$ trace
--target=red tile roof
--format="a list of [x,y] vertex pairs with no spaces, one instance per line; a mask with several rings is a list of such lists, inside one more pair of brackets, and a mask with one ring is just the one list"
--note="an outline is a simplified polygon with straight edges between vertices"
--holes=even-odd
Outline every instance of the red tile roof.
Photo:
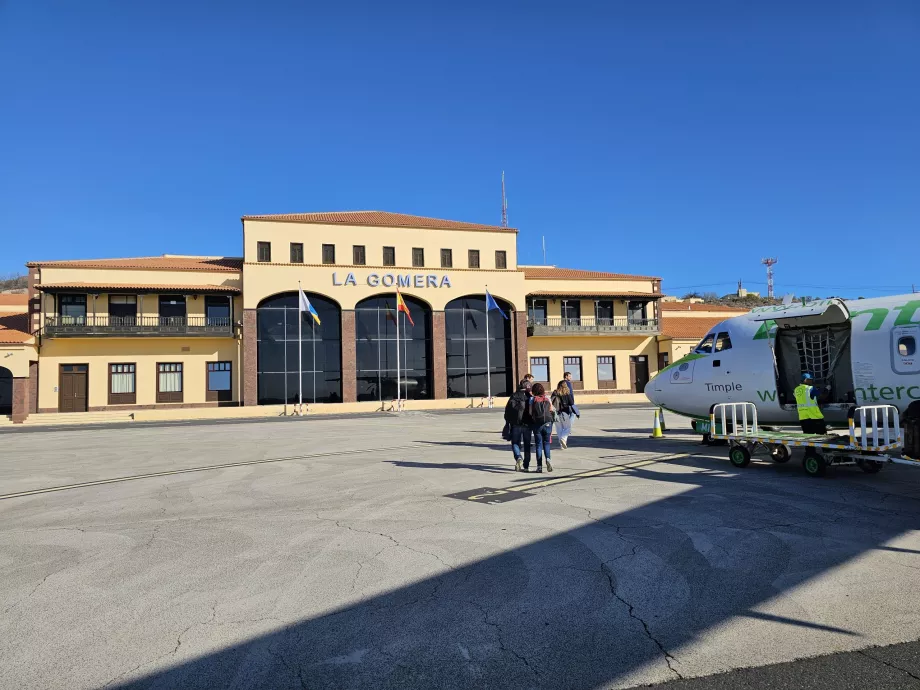
[[242,259],[231,257],[208,257],[174,256],[165,255],[157,257],[145,257],[57,261],[39,262],[30,262],[25,265],[32,267],[89,268],[103,269],[107,268],[204,271],[232,272],[242,270]]
[[662,335],[674,338],[699,339],[705,335],[715,326],[726,319],[722,317],[677,317],[669,315],[661,320],[662,330]]
[[661,302],[661,310],[677,312],[681,311],[690,312],[724,312],[740,314],[749,312],[749,309],[742,308],[725,305],[718,305],[702,303],[666,302]]
[[493,225],[480,224],[380,211],[349,211],[343,212],[305,213],[258,215],[244,215],[241,220],[302,223],[311,224],[352,225],[361,226],[422,228],[433,229],[518,232],[516,229]]
[[215,293],[238,294],[242,291],[238,288],[231,286],[196,284],[124,284],[102,283],[67,282],[65,283],[45,283],[34,286],[39,290],[46,291],[73,290],[113,292],[129,292],[133,291],[156,292],[174,292],[178,291],[190,293]]
[[588,291],[561,287],[560,289],[552,290],[528,291],[527,296],[552,297],[558,296],[573,297],[600,298],[627,298],[638,297],[652,299],[660,299],[661,295],[658,293],[653,293],[609,290],[605,291]]
[[0,295],[0,306],[8,306],[27,307],[28,303],[28,294],[24,293],[19,293],[13,294],[5,293]]
[[525,274],[525,279],[556,280],[661,280],[657,277],[581,270],[575,269],[558,268],[553,266],[525,266],[520,268]]
[[25,343],[32,339],[32,335],[29,332],[29,315],[25,313],[16,314],[0,315],[0,343],[9,344],[18,344]]

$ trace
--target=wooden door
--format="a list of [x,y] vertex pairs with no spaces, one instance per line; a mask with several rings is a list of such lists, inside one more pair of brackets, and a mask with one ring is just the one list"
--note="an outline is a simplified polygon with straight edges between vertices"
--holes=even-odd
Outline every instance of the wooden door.
[[643,393],[646,386],[649,380],[649,364],[647,356],[630,356],[631,390],[634,393]]
[[59,397],[59,412],[87,412],[88,400],[88,365],[82,364],[74,365],[60,365]]

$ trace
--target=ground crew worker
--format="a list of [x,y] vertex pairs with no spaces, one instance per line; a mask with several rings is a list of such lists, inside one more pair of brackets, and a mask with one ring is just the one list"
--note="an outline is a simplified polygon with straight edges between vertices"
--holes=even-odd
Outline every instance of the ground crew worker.
[[801,428],[804,433],[815,434],[827,434],[827,426],[823,415],[818,404],[819,391],[814,385],[814,379],[812,373],[803,373],[803,383],[793,389]]

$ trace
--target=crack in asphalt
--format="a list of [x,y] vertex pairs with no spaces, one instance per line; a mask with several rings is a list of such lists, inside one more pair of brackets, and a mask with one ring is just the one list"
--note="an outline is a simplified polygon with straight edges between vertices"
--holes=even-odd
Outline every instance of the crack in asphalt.
[[913,673],[884,659],[877,658],[868,653],[867,650],[855,650],[857,654],[858,654],[888,667],[902,672],[914,679],[920,680],[920,676]]
[[642,617],[637,614],[633,605],[627,601],[618,593],[613,572],[606,563],[601,563],[601,572],[606,576],[610,589],[611,595],[627,607],[629,616],[641,624],[647,637],[655,644],[661,653],[670,671],[679,679],[683,679],[682,675],[671,663],[678,661],[674,656],[670,654],[664,646],[652,633],[647,622]]

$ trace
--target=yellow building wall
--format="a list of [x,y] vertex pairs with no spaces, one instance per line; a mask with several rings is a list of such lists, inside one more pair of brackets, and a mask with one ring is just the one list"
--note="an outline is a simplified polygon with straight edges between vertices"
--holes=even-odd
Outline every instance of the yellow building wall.
[[537,336],[528,338],[528,357],[548,357],[551,382],[553,386],[561,380],[566,369],[562,358],[570,356],[582,356],[582,374],[585,390],[598,390],[597,369],[597,356],[614,356],[617,390],[629,390],[631,386],[630,367],[630,356],[639,356],[644,355],[648,357],[650,379],[658,370],[658,346],[654,336]]
[[545,291],[550,292],[562,290],[576,295],[581,291],[591,294],[599,292],[609,292],[613,294],[625,292],[654,293],[655,281],[647,280],[591,280],[527,279],[528,291]]
[[29,365],[30,361],[36,361],[38,358],[35,345],[30,344],[0,344],[0,366],[9,370],[14,378],[29,378]]
[[124,338],[95,337],[44,339],[39,360],[39,410],[58,410],[59,364],[88,364],[88,404],[90,408],[108,406],[108,364],[113,363],[136,363],[136,405],[156,405],[157,375],[157,363],[183,362],[183,404],[206,403],[207,361],[231,361],[233,399],[238,400],[240,368],[239,361],[239,341],[233,338]]
[[412,248],[424,248],[425,269],[441,269],[440,252],[442,248],[452,250],[453,268],[468,269],[468,249],[480,250],[480,269],[495,270],[495,250],[506,251],[507,270],[517,270],[517,233],[509,231],[465,230],[445,230],[425,228],[396,228],[246,220],[244,224],[244,258],[247,263],[257,261],[257,242],[270,242],[272,263],[290,263],[290,243],[303,243],[304,265],[322,264],[322,244],[336,245],[336,263],[341,266],[352,265],[354,245],[365,246],[367,267],[383,267],[383,246],[395,247],[395,268],[412,268]]
[[145,285],[215,285],[242,288],[242,273],[238,271],[202,271],[152,270],[117,268],[105,269],[70,268],[66,267],[41,267],[40,272],[40,282],[49,284],[69,283]]
[[[345,310],[353,309],[357,303],[366,298],[382,294],[392,294],[396,288],[368,284],[372,275],[379,277],[385,274],[412,276],[412,285],[400,288],[401,293],[424,300],[435,311],[443,310],[448,302],[463,295],[483,294],[487,285],[491,294],[510,303],[515,310],[523,311],[525,307],[525,286],[523,273],[516,271],[497,271],[442,269],[420,269],[365,267],[257,264],[244,265],[245,281],[244,304],[245,309],[255,309],[262,300],[275,294],[297,290],[299,280],[305,291],[319,294],[334,300]],[[439,285],[443,275],[449,276],[450,287],[431,287],[425,282],[425,287],[415,288],[414,275],[435,275]],[[344,285],[348,273],[354,274],[355,285]]]
[[663,353],[669,354],[669,362],[672,363],[690,353],[700,340],[699,338],[686,339],[680,338],[671,338],[660,341],[659,351]]

